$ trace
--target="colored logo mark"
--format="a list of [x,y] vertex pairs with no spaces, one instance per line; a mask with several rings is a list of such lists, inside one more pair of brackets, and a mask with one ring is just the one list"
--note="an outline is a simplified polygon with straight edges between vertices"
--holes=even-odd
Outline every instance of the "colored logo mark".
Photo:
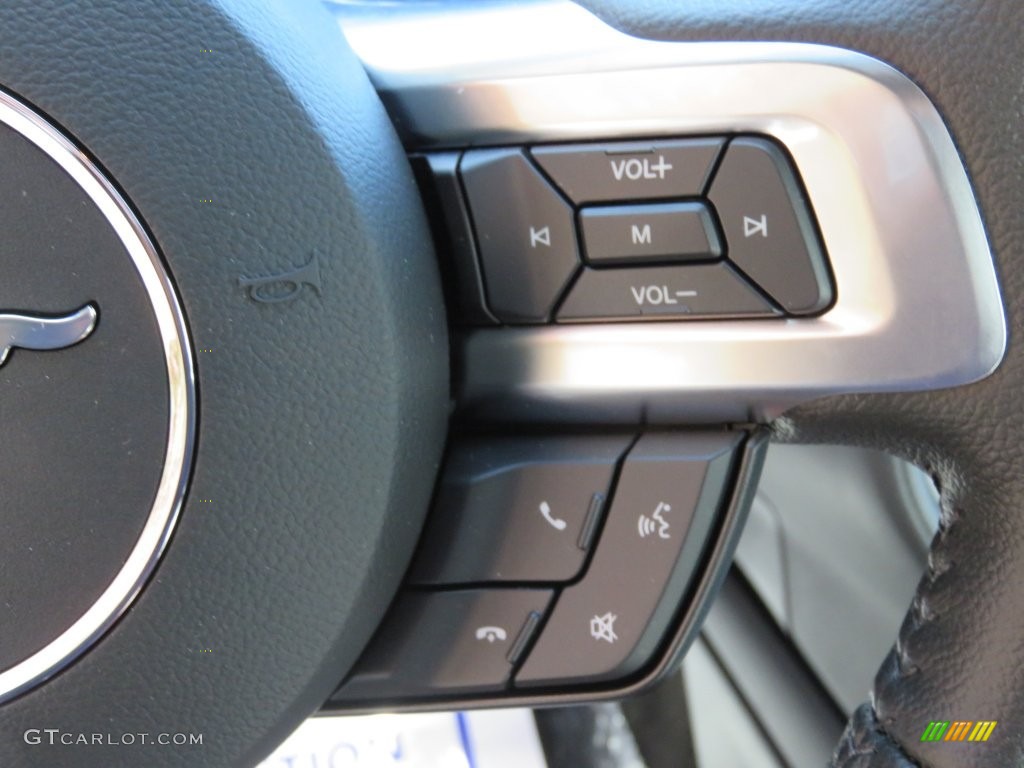
[[930,721],[921,737],[920,742],[957,741],[983,742],[989,739],[998,721]]

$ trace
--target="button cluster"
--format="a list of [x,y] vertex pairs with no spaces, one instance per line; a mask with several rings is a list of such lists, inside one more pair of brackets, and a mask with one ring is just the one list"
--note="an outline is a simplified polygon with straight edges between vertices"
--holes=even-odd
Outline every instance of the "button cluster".
[[[464,267],[458,271],[482,275],[484,307],[463,308],[471,315],[481,310],[505,324],[620,320],[776,317],[812,316],[825,310],[835,298],[830,273],[811,210],[788,156],[774,141],[757,135],[598,144],[561,145],[467,150],[455,162],[472,232],[453,233],[453,239],[474,244],[479,273]],[[473,252],[464,250],[462,258],[474,258]]]
[[363,701],[402,703],[620,680],[640,671],[655,655],[680,608],[727,493],[731,471],[742,436],[736,433],[648,433],[634,443],[630,437],[518,438],[464,441],[454,449],[445,466],[436,503],[405,587],[353,673],[331,699],[334,705],[351,706]]

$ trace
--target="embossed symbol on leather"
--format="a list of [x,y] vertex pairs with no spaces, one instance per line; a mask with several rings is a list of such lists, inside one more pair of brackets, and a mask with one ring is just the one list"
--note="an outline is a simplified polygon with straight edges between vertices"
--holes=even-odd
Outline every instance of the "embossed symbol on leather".
[[57,317],[17,313],[0,313],[0,366],[6,362],[12,350],[16,348],[39,351],[60,349],[72,346],[88,338],[95,328],[98,317],[98,310],[93,305],[86,305],[76,311],[66,315]]
[[239,285],[246,289],[250,299],[259,303],[279,303],[294,300],[299,296],[305,286],[309,286],[320,296],[322,288],[318,256],[315,252],[306,265],[276,274],[258,277],[239,277]]

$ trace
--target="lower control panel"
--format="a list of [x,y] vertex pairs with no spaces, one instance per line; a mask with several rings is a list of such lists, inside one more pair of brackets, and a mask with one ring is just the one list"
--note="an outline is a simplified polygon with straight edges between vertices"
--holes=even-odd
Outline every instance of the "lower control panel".
[[721,533],[743,514],[749,477],[755,476],[764,440],[741,431],[651,432],[644,435],[475,438],[458,441],[450,451],[430,518],[403,588],[359,662],[329,702],[328,709],[420,708],[481,700],[536,702],[567,691],[613,691],[659,675],[685,643],[690,618],[710,591],[711,564],[728,552]]

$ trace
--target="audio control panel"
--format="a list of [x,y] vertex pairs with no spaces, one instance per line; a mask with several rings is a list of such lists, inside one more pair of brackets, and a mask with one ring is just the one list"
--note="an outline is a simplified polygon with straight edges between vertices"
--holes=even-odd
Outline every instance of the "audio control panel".
[[820,314],[832,304],[836,290],[811,206],[788,154],[773,140],[754,135],[487,148],[419,156],[416,160],[441,209],[442,241],[455,264],[457,314],[472,324],[531,324],[615,321],[807,317]]
[[743,503],[735,490],[760,443],[743,431],[655,432],[642,434],[463,438],[454,444],[443,469],[435,503],[404,586],[366,652],[332,698],[328,707],[347,710],[386,707],[418,707],[476,700],[539,700],[554,692],[597,688],[617,689],[656,668],[664,669],[681,643],[677,633],[706,571],[702,569],[724,520]]

